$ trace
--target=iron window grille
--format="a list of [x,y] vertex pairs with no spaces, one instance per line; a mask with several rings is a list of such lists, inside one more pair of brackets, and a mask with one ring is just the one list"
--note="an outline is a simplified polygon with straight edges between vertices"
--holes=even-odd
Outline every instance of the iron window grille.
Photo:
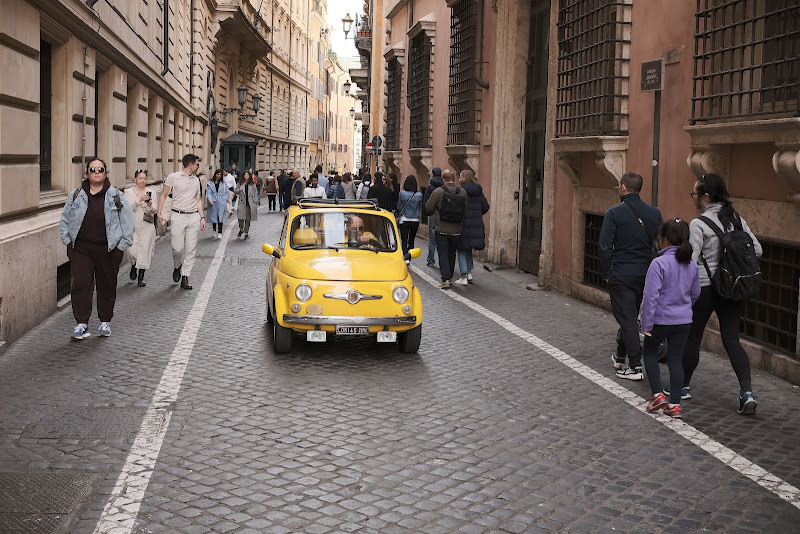
[[69,261],[58,266],[57,267],[57,301],[62,299],[71,294],[71,267]]
[[401,119],[402,79],[403,75],[401,62],[396,58],[393,58],[388,62],[387,67],[388,71],[386,80],[387,90],[386,119],[386,150],[391,151],[400,149],[401,134]]
[[48,191],[52,189],[52,68],[52,45],[45,41],[40,41],[40,152],[39,156],[40,178],[40,191]]
[[415,36],[410,42],[409,75],[409,87],[408,102],[410,110],[410,148],[432,148],[432,86],[433,82],[432,69],[432,55],[433,51],[432,40],[423,30]]
[[800,282],[800,247],[777,242],[759,239],[763,249],[763,254],[759,261],[759,266],[762,273],[762,284],[759,296],[745,302],[739,331],[748,338],[793,354],[797,354],[798,305],[798,289]]
[[608,291],[607,283],[603,279],[601,271],[599,241],[600,232],[604,218],[604,215],[585,213],[584,252],[584,263],[583,282],[588,285],[607,291]]
[[457,0],[451,4],[449,95],[447,145],[475,145],[479,143],[480,123],[480,89],[475,81],[475,56],[478,37],[476,33],[477,5],[475,0]]
[[795,0],[697,0],[692,109],[691,123],[736,118],[766,116],[800,116],[798,93],[800,93],[800,4]]
[[630,0],[560,0],[557,26],[558,34],[558,72],[556,136],[612,135],[626,135],[628,128],[627,100],[628,96],[628,74],[630,50]]

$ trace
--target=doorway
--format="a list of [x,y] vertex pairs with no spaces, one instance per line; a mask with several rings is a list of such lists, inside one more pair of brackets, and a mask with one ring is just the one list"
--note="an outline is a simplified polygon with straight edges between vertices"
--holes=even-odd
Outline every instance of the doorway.
[[550,0],[535,0],[531,7],[526,90],[524,117],[524,128],[522,142],[522,178],[520,217],[519,267],[523,270],[538,275],[542,240],[544,167],[547,100],[548,42],[550,11]]
[[257,142],[252,139],[237,133],[232,135],[221,141],[222,168],[230,168],[233,163],[236,163],[238,169],[246,170],[250,168],[256,168],[256,152]]

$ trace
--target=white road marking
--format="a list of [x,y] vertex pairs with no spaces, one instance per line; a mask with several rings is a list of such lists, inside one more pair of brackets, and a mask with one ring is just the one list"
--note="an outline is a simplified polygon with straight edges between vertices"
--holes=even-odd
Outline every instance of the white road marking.
[[[790,484],[740,455],[682,420],[669,417],[660,413],[649,414],[644,410],[645,399],[614,382],[562,351],[515,325],[509,321],[451,289],[442,291],[442,293],[474,310],[503,328],[551,356],[582,376],[629,404],[636,409],[652,417],[665,426],[705,451],[729,467],[752,480],[795,507],[800,508],[800,489]],[[410,266],[413,271],[431,285],[438,288],[439,282],[418,267]]]
[[181,332],[179,339],[152,399],[129,454],[94,531],[105,534],[130,534],[156,464],[170,422],[172,405],[176,400],[214,284],[224,256],[229,237],[235,225],[230,223],[225,232]]

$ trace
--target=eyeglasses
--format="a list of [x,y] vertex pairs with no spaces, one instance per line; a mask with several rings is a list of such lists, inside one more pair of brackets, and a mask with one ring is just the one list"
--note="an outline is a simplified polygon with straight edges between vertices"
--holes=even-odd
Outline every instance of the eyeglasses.
[[364,227],[362,226],[352,226],[351,228],[355,230],[358,230],[363,231]]
[[693,199],[697,198],[698,195],[699,194],[693,191],[690,193],[690,197]]
[[90,173],[103,173],[106,171],[105,167],[90,167],[89,170]]

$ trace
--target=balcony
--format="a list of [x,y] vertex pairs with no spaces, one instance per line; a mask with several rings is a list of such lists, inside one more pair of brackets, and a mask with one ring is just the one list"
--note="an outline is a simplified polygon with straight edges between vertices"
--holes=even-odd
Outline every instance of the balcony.
[[360,55],[369,58],[372,52],[372,33],[371,28],[360,28],[355,35],[355,45]]
[[255,58],[262,58],[272,50],[267,35],[271,30],[258,13],[249,2],[232,2],[219,2],[214,14],[214,21],[219,27],[219,32],[213,32],[217,35],[224,34],[227,38],[238,40],[242,48]]

